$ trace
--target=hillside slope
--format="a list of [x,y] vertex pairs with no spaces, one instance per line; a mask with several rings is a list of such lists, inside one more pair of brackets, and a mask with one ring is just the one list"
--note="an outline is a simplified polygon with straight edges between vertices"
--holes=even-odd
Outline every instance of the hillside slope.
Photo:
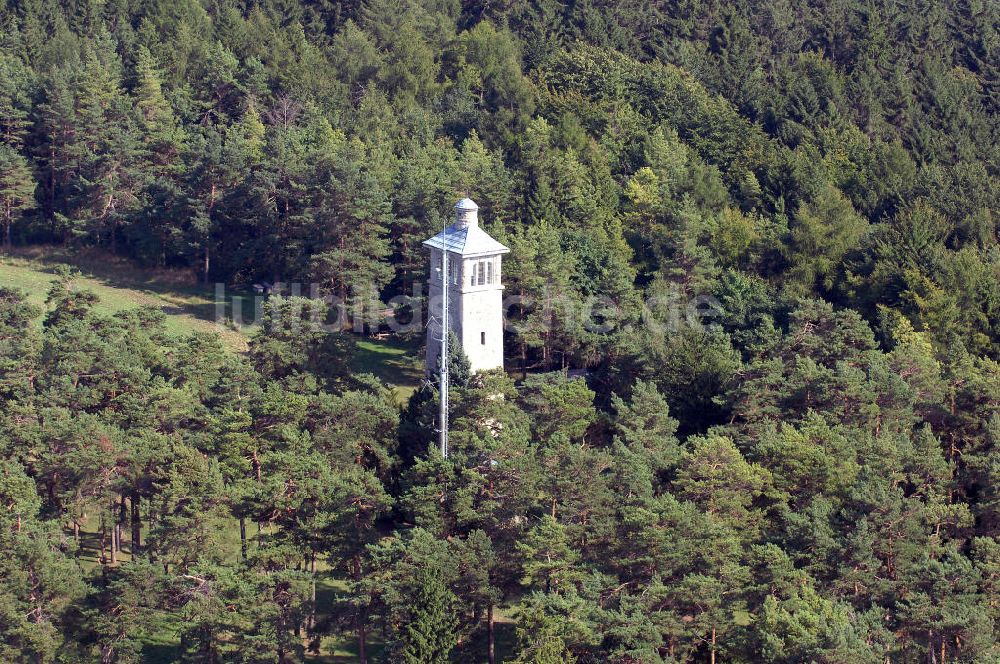
[[76,284],[79,288],[92,290],[100,299],[96,309],[106,313],[142,306],[156,307],[167,315],[166,327],[171,333],[180,335],[196,331],[219,333],[227,347],[233,350],[246,350],[246,333],[215,322],[216,311],[214,289],[198,286],[183,272],[166,270],[145,270],[134,267],[129,261],[112,257],[102,252],[90,251],[67,253],[58,249],[34,247],[0,257],[0,285],[22,289],[29,294],[29,302],[44,307],[47,293],[55,276],[56,266],[65,265],[81,272]]

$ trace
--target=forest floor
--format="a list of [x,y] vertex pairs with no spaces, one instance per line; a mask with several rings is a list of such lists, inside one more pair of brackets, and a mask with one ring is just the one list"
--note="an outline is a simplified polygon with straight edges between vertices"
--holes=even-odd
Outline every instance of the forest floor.
[[[76,287],[94,291],[100,299],[97,310],[109,314],[132,307],[151,306],[165,313],[168,333],[180,335],[197,331],[218,333],[227,349],[236,352],[246,351],[248,337],[256,320],[257,301],[253,294],[227,285],[224,298],[217,297],[215,286],[200,285],[189,270],[140,268],[130,261],[97,249],[68,250],[58,246],[33,246],[15,249],[10,255],[0,254],[0,287],[13,287],[26,291],[32,303],[43,308],[58,266],[66,265],[80,272]],[[419,341],[391,337],[369,338],[359,338],[353,368],[358,372],[368,372],[395,388],[401,404],[406,401],[419,384],[422,374],[423,358]],[[241,308],[239,320],[248,324],[240,325],[232,322],[234,306]],[[226,323],[217,322],[220,315]]]

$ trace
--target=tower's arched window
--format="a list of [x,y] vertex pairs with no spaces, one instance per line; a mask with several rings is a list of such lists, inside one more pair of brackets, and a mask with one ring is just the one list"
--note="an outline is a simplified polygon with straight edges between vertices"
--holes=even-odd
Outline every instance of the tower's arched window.
[[481,331],[481,345],[486,345],[486,334],[484,330],[482,333]]

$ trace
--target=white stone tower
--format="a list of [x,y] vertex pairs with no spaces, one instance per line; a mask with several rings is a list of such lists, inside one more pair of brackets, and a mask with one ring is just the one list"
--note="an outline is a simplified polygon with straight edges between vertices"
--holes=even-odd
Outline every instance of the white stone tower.
[[431,264],[429,294],[429,323],[427,329],[427,372],[436,372],[437,359],[441,349],[441,320],[443,275],[441,271],[443,252],[447,250],[449,328],[456,333],[469,360],[473,372],[503,367],[503,325],[501,269],[501,256],[511,251],[495,240],[478,226],[478,204],[465,197],[455,205],[456,216],[455,223],[423,243],[431,252]]

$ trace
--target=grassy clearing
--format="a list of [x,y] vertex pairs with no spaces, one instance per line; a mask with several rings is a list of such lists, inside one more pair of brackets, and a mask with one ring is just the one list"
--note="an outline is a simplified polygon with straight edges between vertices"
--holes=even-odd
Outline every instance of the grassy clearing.
[[[228,349],[237,352],[246,350],[248,336],[258,318],[259,297],[227,287],[221,313],[224,319],[231,320],[234,306],[239,307],[244,326],[218,323],[219,313],[214,286],[201,286],[189,271],[139,268],[130,261],[95,249],[68,250],[62,247],[43,246],[19,248],[9,255],[0,254],[0,286],[14,287],[27,292],[32,303],[43,307],[58,266],[67,265],[82,273],[76,282],[78,288],[92,290],[101,298],[96,310],[106,314],[141,306],[151,306],[165,313],[167,332],[179,336],[196,331],[218,333]],[[422,355],[420,341],[393,337],[381,338],[363,338],[358,341],[353,365],[354,371],[371,373],[396,389],[401,403],[406,401],[419,384],[422,374]]]
[[380,339],[369,338],[358,341],[353,365],[354,371],[371,373],[381,380],[394,387],[401,403],[405,403],[420,384],[423,374],[423,356],[419,342],[407,340],[395,337]]
[[100,299],[97,310],[109,314],[125,309],[141,306],[155,307],[167,314],[166,325],[169,332],[178,335],[198,331],[218,333],[228,348],[237,351],[246,349],[246,337],[243,333],[216,323],[216,306],[214,288],[198,285],[190,273],[173,270],[141,270],[126,260],[91,250],[70,251],[51,247],[32,247],[17,250],[11,255],[0,256],[0,285],[18,288],[27,292],[32,303],[43,306],[58,265],[68,265],[82,273],[77,280],[78,288],[93,290]]

